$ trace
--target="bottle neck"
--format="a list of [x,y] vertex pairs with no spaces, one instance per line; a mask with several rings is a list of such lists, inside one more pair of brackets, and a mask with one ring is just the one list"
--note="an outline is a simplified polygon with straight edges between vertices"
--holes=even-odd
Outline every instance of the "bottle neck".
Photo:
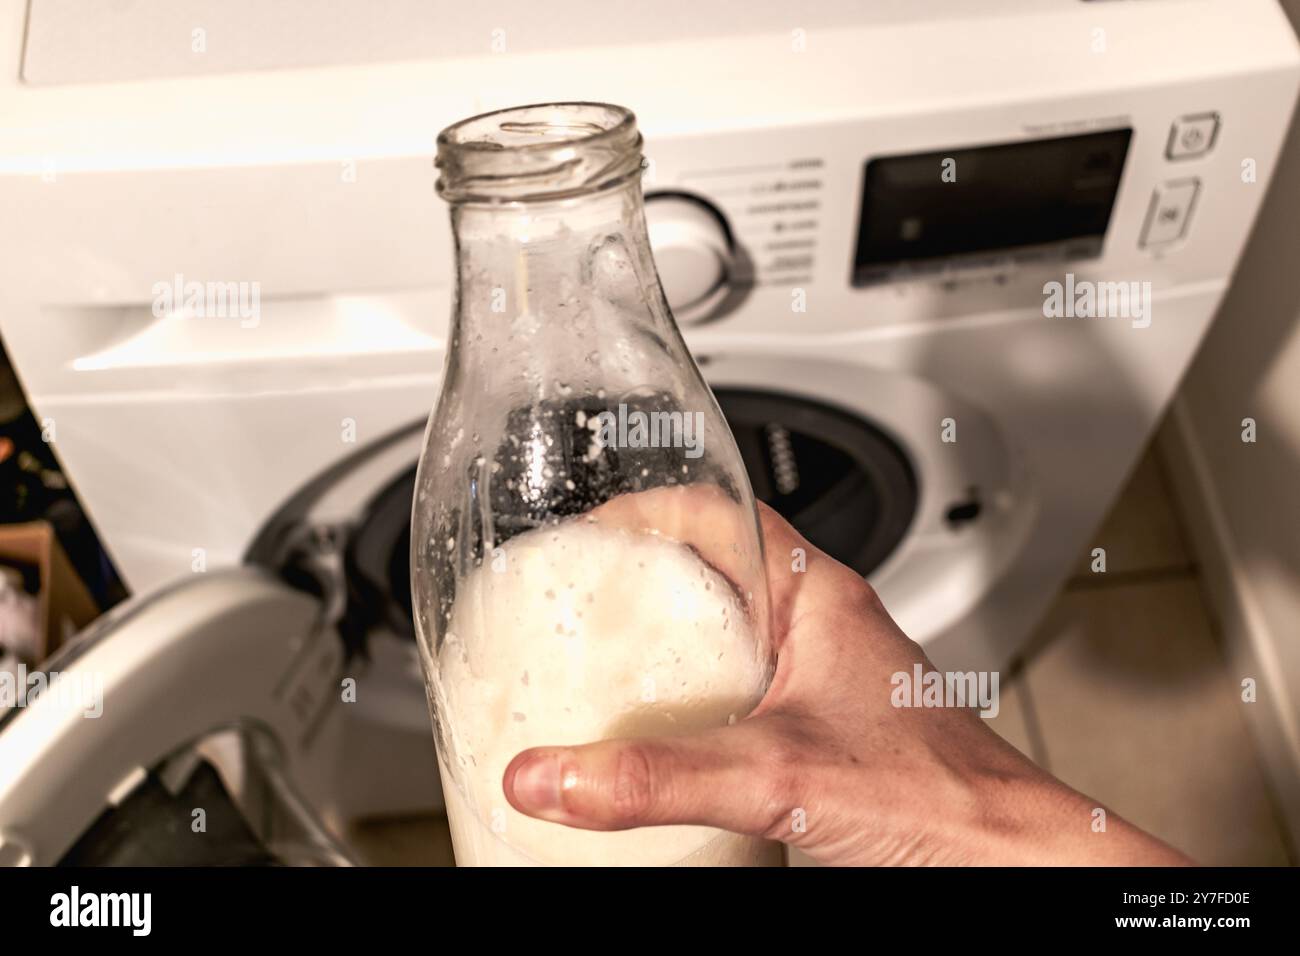
[[453,207],[452,222],[457,250],[457,317],[462,335],[473,323],[530,318],[554,322],[578,315],[600,301],[611,301],[624,308],[634,307],[650,293],[655,301],[660,295],[646,228],[639,178],[634,178],[591,194],[554,201],[499,204],[460,204]]

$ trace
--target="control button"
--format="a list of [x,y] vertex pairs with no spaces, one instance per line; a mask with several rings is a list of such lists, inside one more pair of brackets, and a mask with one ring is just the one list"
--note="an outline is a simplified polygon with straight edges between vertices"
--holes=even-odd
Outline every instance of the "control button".
[[1154,192],[1140,241],[1142,247],[1158,246],[1176,241],[1185,235],[1199,190],[1199,179],[1185,179],[1162,184]]
[[1214,144],[1219,127],[1219,117],[1217,113],[1205,113],[1183,117],[1175,121],[1172,127],[1167,147],[1167,158],[1171,160],[1185,159],[1200,156],[1208,152]]
[[728,293],[735,264],[731,238],[724,217],[708,203],[695,197],[672,193],[661,193],[646,196],[646,212],[648,231],[657,269],[666,298],[678,322],[684,324],[693,324],[711,319],[715,307]]

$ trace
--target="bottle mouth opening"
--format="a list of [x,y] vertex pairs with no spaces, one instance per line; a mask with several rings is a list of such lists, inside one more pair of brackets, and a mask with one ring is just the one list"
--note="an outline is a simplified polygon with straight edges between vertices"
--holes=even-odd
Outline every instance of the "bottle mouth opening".
[[632,111],[610,104],[575,102],[530,105],[495,111],[468,118],[444,129],[437,138],[438,194],[452,203],[512,203],[562,199],[599,191],[624,182],[641,171],[641,140]]

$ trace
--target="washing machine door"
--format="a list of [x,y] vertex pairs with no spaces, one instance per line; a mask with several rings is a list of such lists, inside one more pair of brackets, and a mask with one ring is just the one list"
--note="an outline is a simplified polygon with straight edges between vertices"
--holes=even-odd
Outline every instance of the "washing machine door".
[[303,795],[306,778],[320,774],[324,733],[340,701],[344,648],[317,598],[292,588],[263,570],[249,567],[194,575],[192,580],[119,606],[45,663],[49,689],[0,716],[0,862],[12,864],[134,864],[347,863],[347,852],[324,828]]

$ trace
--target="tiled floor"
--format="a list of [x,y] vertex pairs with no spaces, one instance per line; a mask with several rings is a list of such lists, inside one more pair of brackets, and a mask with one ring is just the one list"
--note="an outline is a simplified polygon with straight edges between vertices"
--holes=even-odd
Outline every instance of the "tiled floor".
[[[1158,458],[1149,453],[1141,462],[1069,581],[1004,688],[1002,708],[994,729],[1056,776],[1207,864],[1285,865],[1293,861],[1240,709],[1239,682],[1223,662],[1197,576]],[[1092,548],[1106,549],[1106,573],[1094,573],[1090,567]]]
[[[1283,865],[1293,862],[1240,710],[1237,678],[1225,668],[1189,551],[1158,460],[1150,453],[1140,463],[1059,598],[1002,687],[1001,714],[992,722],[997,731],[1048,770],[1109,808],[1172,843],[1201,863]],[[355,843],[369,861],[379,864],[447,863],[452,858],[444,819],[422,819],[367,822],[352,829]],[[1106,573],[1091,571],[1092,548],[1106,549]]]

